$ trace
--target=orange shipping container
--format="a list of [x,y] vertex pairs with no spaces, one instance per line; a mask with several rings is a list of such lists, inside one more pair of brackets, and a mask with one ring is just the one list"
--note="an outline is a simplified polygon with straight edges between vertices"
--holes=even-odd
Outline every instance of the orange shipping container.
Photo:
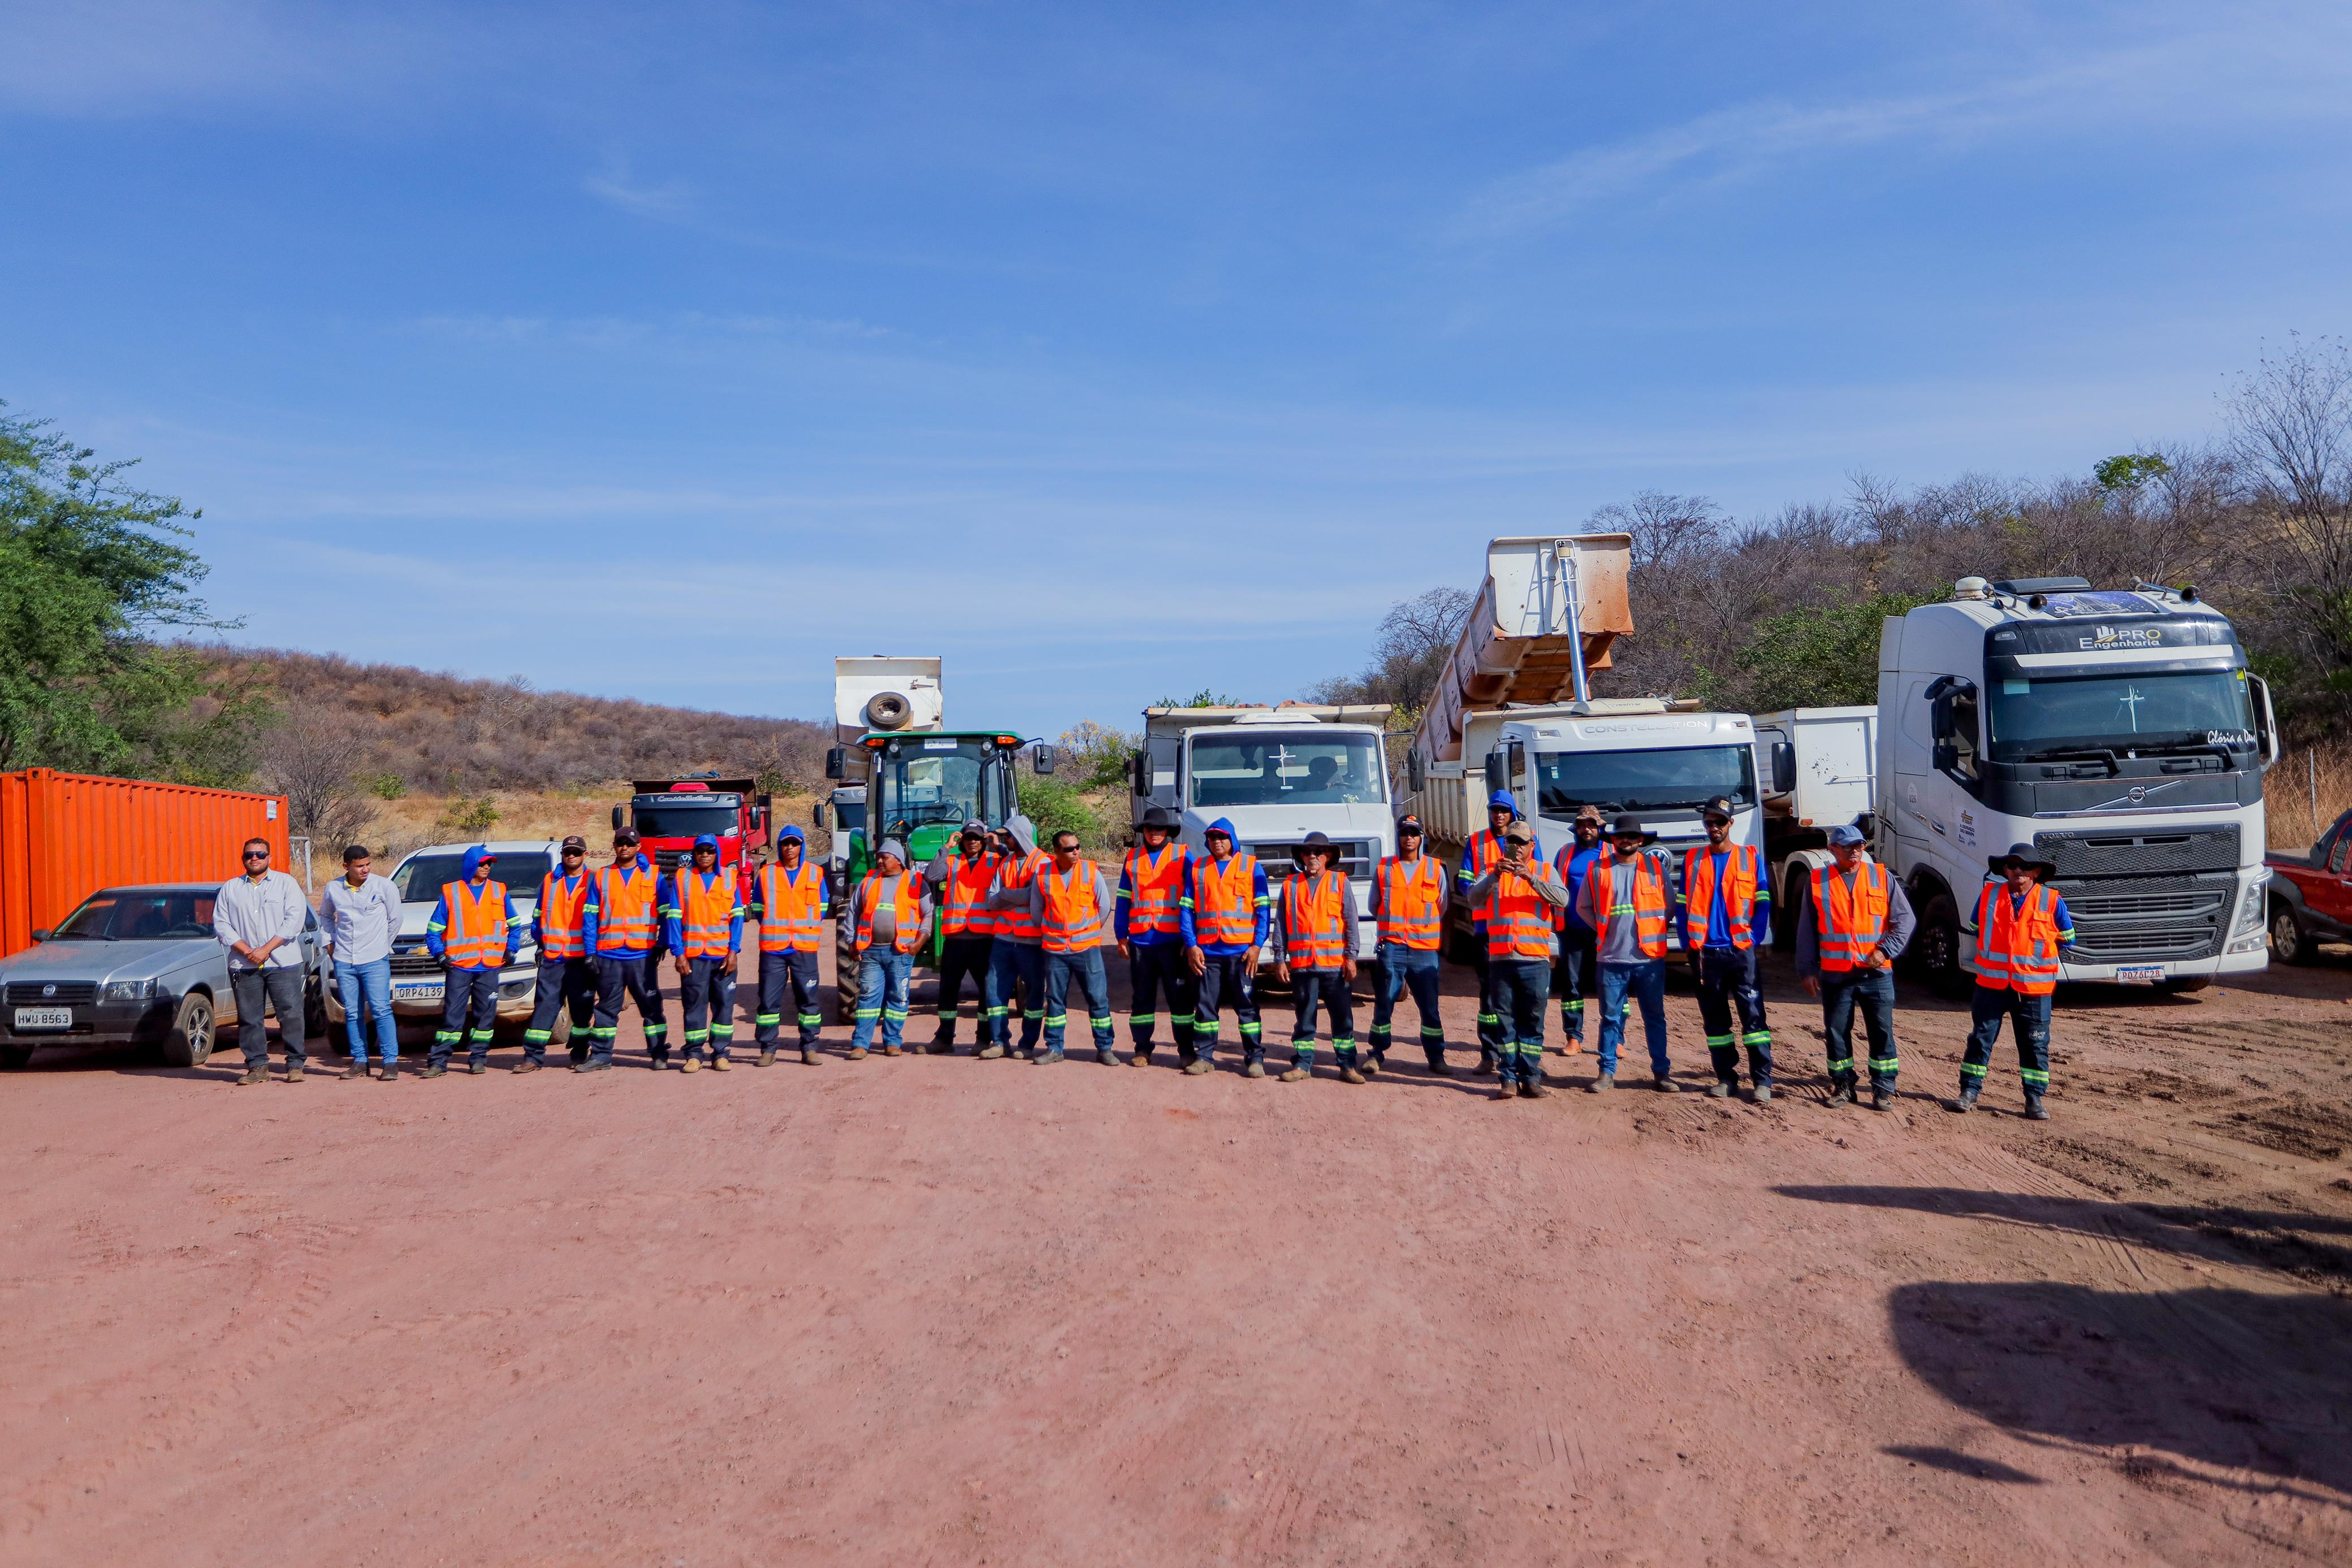
[[225,882],[240,872],[239,852],[245,840],[262,837],[271,844],[274,868],[287,870],[289,849],[285,798],[142,780],[75,775],[37,768],[0,775],[0,956],[30,946],[33,930],[53,928],[88,895],[106,886],[160,882]]

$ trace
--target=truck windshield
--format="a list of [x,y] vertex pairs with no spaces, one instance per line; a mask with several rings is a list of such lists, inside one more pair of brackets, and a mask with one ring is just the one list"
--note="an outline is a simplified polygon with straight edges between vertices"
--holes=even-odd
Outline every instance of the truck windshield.
[[2203,750],[2217,745],[2251,752],[2255,745],[2247,677],[2242,670],[2170,674],[1995,680],[1990,696],[1990,756],[1997,762],[2025,762],[2070,752],[2114,750]]
[[106,892],[92,895],[54,932],[51,940],[161,940],[212,937],[215,897],[210,892]]
[[910,738],[898,743],[899,755],[877,757],[867,801],[879,800],[873,818],[882,836],[902,839],[926,823],[961,823],[976,818],[992,826],[1001,826],[1009,811],[1004,790],[1010,769],[998,758],[996,747],[989,741]]
[[1605,812],[1696,809],[1711,797],[1727,796],[1737,810],[1752,806],[1757,799],[1753,747],[1732,745],[1615,752],[1548,752],[1536,756],[1539,812],[1546,817],[1568,819],[1585,804],[1596,805]]
[[632,823],[642,838],[690,839],[706,833],[722,837],[738,831],[738,811],[730,807],[710,806],[640,805],[632,807]]
[[1380,804],[1386,801],[1385,773],[1374,738],[1365,735],[1252,734],[1196,734],[1190,743],[1189,800],[1195,808],[1342,803]]
[[[414,856],[394,872],[393,882],[404,903],[429,903],[437,899],[445,884],[462,879],[462,853],[434,853]],[[512,897],[536,899],[550,865],[549,857],[544,852],[500,854],[490,866],[490,879],[507,885]]]

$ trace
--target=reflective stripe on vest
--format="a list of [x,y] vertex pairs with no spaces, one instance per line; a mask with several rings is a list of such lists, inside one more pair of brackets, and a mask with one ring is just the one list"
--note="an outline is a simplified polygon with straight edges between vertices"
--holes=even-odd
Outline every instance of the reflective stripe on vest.
[[[1757,852],[1753,845],[1726,845],[1724,895],[1727,925],[1735,949],[1745,950],[1753,946],[1754,899],[1758,884]],[[1682,896],[1693,928],[1693,941],[1703,947],[1712,915],[1716,889],[1713,845],[1702,845],[1686,852],[1684,866]]]
[[1981,894],[1978,915],[1978,983],[1991,989],[2012,989],[2024,995],[2046,995],[2054,991],[2061,964],[2055,913],[2056,894],[2049,885],[2037,883],[2027,895],[2022,909],[2014,909],[2005,883],[1989,883]]
[[655,938],[657,873],[650,868],[605,868],[596,873],[599,905],[597,950],[650,949]]
[[760,946],[761,952],[818,951],[824,909],[824,878],[822,867],[805,859],[789,873],[773,863],[761,869],[759,879],[761,910]]
[[583,915],[590,885],[586,874],[578,874],[567,890],[564,877],[551,872],[543,875],[538,907],[541,957],[552,960],[585,956],[584,923]]
[[1858,865],[1851,892],[1844,875],[1834,864],[1815,869],[1812,891],[1820,967],[1823,972],[1843,972],[1861,967],[1884,937],[1891,902],[1891,876],[1885,865],[1865,860]]
[[1043,946],[1047,952],[1065,953],[1082,951],[1098,945],[1103,915],[1095,885],[1096,869],[1092,862],[1081,860],[1066,873],[1049,864],[1040,874],[1044,915],[1042,922]]
[[1291,967],[1321,969],[1339,968],[1345,956],[1345,921],[1353,916],[1348,880],[1342,873],[1327,871],[1312,877],[1297,873],[1285,880],[1283,894],[1286,959]]
[[730,950],[730,928],[739,905],[734,880],[730,873],[714,869],[706,883],[704,873],[687,868],[677,873],[684,956],[689,958],[723,957]]
[[[995,910],[997,936],[1025,943],[1038,943],[1042,934],[1036,919],[1028,911],[1025,899],[1013,907]],[[1005,861],[1000,871],[1002,890],[1025,894],[1039,873],[1050,864],[1050,857],[1034,849],[1017,861]]]
[[1433,857],[1425,854],[1410,863],[1395,856],[1382,861],[1376,873],[1380,894],[1381,914],[1378,941],[1416,950],[1434,950],[1439,945],[1445,891],[1444,867]]
[[960,852],[950,859],[950,873],[941,890],[942,929],[949,936],[992,936],[998,931],[997,915],[984,907],[986,897],[993,884],[1001,856],[985,851],[979,857],[968,861]]
[[1584,916],[1605,948],[1611,921],[1633,919],[1638,949],[1645,958],[1664,957],[1667,948],[1666,888],[1664,863],[1655,854],[1639,852],[1632,862],[1636,869],[1631,903],[1615,903],[1615,866],[1628,862],[1617,859],[1613,850],[1592,863],[1583,889]]
[[1549,957],[1552,952],[1553,915],[1551,906],[1536,893],[1533,883],[1556,880],[1552,868],[1539,861],[1529,861],[1526,873],[1505,870],[1496,872],[1496,884],[1478,912],[1486,924],[1487,950],[1490,959],[1498,957],[1518,959]]
[[[896,928],[892,945],[894,951],[910,954],[921,945],[925,935],[921,923],[919,873],[909,871],[898,875],[893,902]],[[867,877],[860,888],[855,940],[859,950],[869,948],[874,941],[873,923],[885,877],[877,873]]]
[[444,886],[443,896],[450,915],[444,938],[445,958],[451,967],[476,968],[493,967],[502,964],[507,947],[507,890],[503,883],[489,880],[477,888],[470,883],[454,882]]
[[1129,907],[1127,927],[1130,936],[1141,934],[1176,935],[1180,927],[1179,904],[1188,856],[1182,847],[1171,842],[1156,854],[1139,847],[1127,851],[1122,868]]
[[1256,929],[1255,876],[1257,864],[1254,856],[1234,852],[1221,866],[1212,855],[1195,862],[1194,890],[1194,941],[1204,946],[1246,946],[1254,940]]

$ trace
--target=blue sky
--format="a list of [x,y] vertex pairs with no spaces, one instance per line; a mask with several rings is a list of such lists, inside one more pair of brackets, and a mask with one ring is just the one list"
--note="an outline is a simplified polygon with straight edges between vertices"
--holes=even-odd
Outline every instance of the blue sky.
[[1,2],[0,393],[201,506],[212,601],[255,642],[730,711],[823,715],[836,653],[943,653],[951,717],[1049,732],[1204,686],[1271,700],[1360,664],[1384,605],[1436,582],[1475,583],[1486,536],[1567,527],[1642,487],[1706,493],[1745,515],[1843,494],[1857,471],[1917,483],[1977,470],[2046,475],[2217,425],[2216,395],[2270,338],[2343,330],[2352,314],[2352,5],[2313,4],[963,5],[358,6]]

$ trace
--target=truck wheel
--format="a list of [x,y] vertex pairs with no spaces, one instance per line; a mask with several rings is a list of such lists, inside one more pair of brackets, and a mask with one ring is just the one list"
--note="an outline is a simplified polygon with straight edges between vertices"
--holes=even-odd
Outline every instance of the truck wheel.
[[1956,904],[1948,894],[1938,894],[1929,900],[1919,917],[1918,928],[1908,951],[1915,960],[1916,973],[1937,995],[1954,999],[1968,994],[1972,978],[1958,958],[1960,935]]
[[190,993],[181,1002],[173,1025],[163,1044],[163,1057],[167,1065],[178,1068],[202,1066],[206,1062],[215,1044],[215,1014],[210,999],[199,993]]
[[857,959],[855,948],[854,925],[844,916],[835,920],[836,985],[834,1023],[837,1025],[854,1025],[858,996]]
[[2300,966],[2314,963],[2317,958],[2316,944],[2305,930],[2292,904],[2283,899],[2273,898],[2271,902],[2270,937],[2273,953],[2283,963]]
[[25,1068],[30,1061],[35,1046],[12,1046],[0,1047],[0,1070],[16,1071]]
[[2169,977],[2159,982],[2156,989],[2167,994],[2179,995],[2192,994],[2208,988],[2213,983],[2210,976]]

